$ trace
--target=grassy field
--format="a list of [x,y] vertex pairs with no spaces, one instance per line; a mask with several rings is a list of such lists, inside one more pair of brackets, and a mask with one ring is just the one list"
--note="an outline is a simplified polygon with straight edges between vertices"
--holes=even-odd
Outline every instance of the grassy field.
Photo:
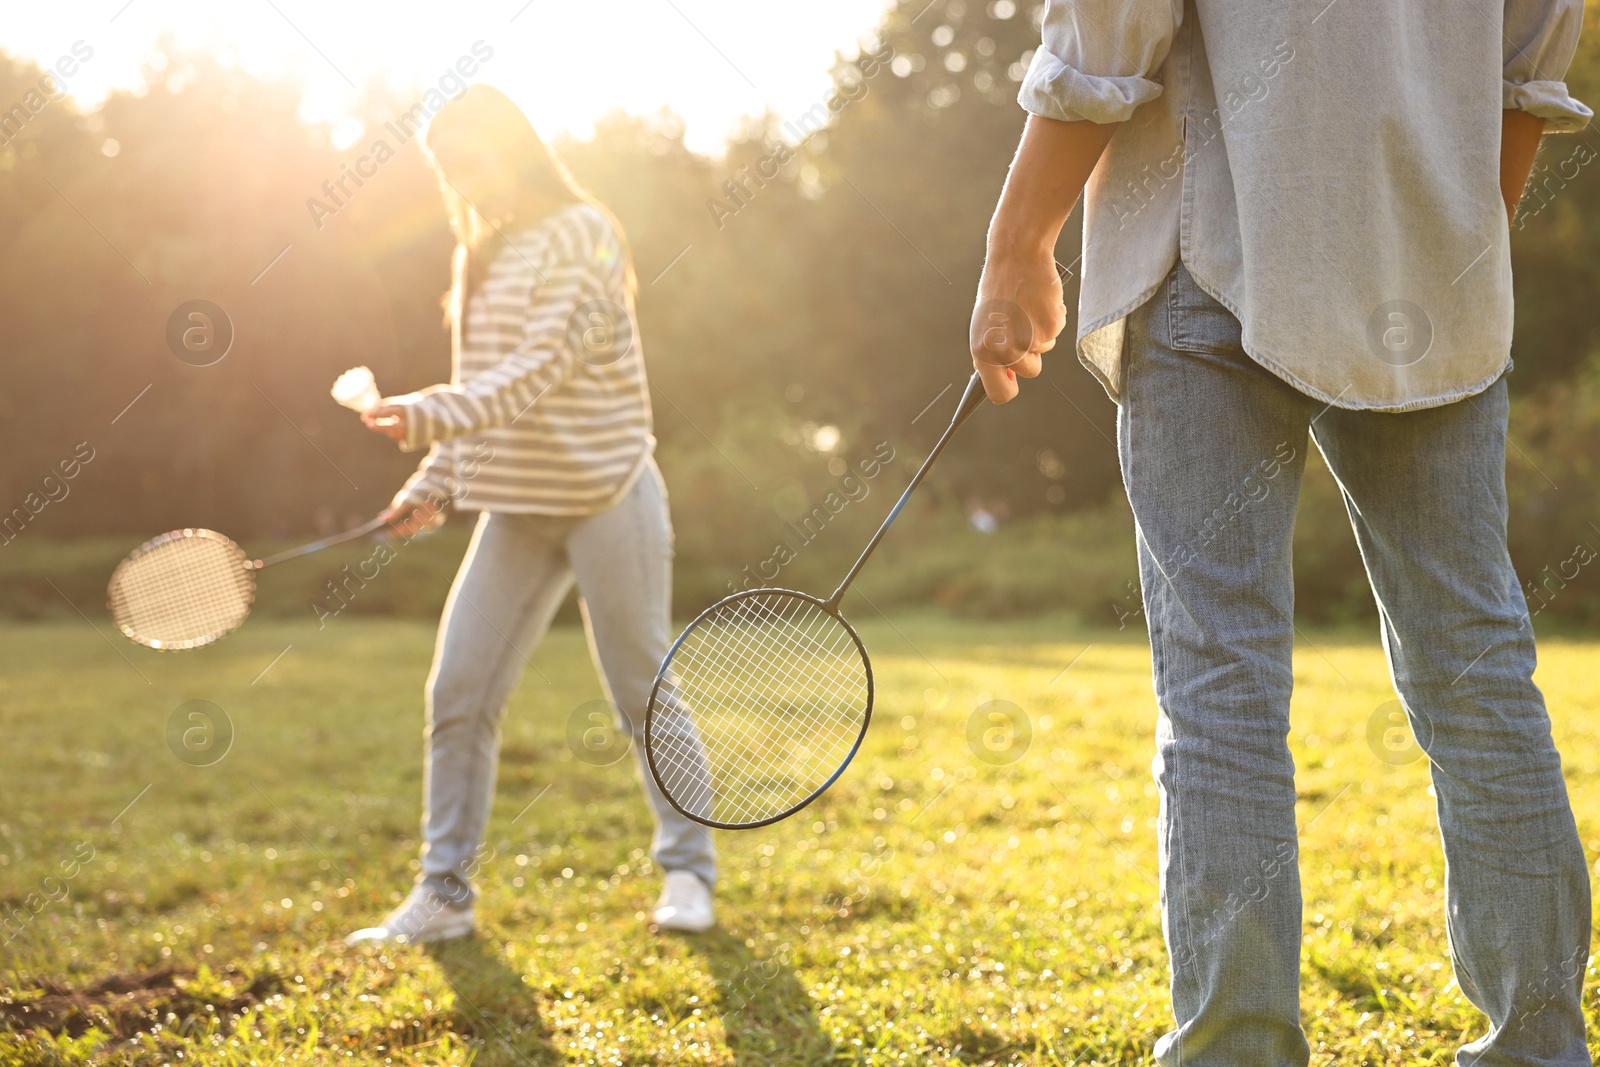
[[[799,818],[722,839],[721,928],[703,937],[653,936],[642,921],[660,881],[645,855],[649,823],[629,759],[604,767],[568,746],[568,722],[599,694],[579,632],[559,630],[538,653],[509,711],[477,937],[437,948],[349,951],[338,940],[397,901],[413,875],[420,780],[420,699],[433,630],[427,624],[348,618],[327,627],[258,620],[211,651],[164,656],[110,641],[81,620],[0,629],[0,897],[9,916],[0,951],[0,1064],[824,1064],[1098,1064],[1143,1062],[1170,1019],[1156,899],[1148,653],[1137,630],[1087,632],[1047,622],[981,625],[911,617],[865,624],[880,680],[880,707],[865,749],[841,785]],[[1304,1012],[1316,1062],[1441,1065],[1484,1023],[1452,983],[1441,913],[1442,867],[1425,764],[1399,733],[1369,745],[1369,726],[1393,698],[1373,639],[1324,632],[1301,642],[1293,740],[1299,771],[1306,922]],[[1600,850],[1600,684],[1594,643],[1550,639],[1541,665],[1591,861]],[[1012,701],[1026,730],[1008,733],[973,713],[991,701]],[[197,699],[231,730],[193,731]]]

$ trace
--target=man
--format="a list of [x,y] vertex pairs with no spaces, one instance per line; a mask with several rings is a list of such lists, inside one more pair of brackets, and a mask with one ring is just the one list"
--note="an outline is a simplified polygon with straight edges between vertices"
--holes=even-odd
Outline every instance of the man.
[[971,346],[991,400],[1009,401],[1065,325],[1051,251],[1079,192],[1087,191],[1077,353],[1117,402],[1121,470],[1134,515],[1156,690],[1161,899],[1176,1026],[1155,1048],[1163,1065],[1306,1064],[1298,1001],[1301,925],[1293,767],[1287,741],[1293,635],[1291,535],[1309,436],[1340,482],[1378,605],[1392,677],[1431,766],[1447,863],[1447,927],[1458,984],[1492,1024],[1459,1058],[1471,1066],[1589,1064],[1579,992],[1589,947],[1590,887],[1542,697],[1532,682],[1534,639],[1505,541],[1504,450],[1512,308],[1508,226],[1542,132],[1582,129],[1591,113],[1562,84],[1580,30],[1581,0],[1410,0],[1052,0],[1019,99],[1031,115],[990,228]]

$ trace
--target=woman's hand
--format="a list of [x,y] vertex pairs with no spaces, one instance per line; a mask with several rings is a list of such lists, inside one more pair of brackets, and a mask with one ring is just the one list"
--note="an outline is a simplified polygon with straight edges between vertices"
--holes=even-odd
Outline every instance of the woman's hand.
[[370,429],[385,436],[398,443],[406,440],[407,428],[407,412],[405,406],[395,405],[380,405],[361,414],[362,422]]
[[444,523],[446,516],[443,507],[427,503],[419,505],[402,503],[392,505],[381,512],[379,517],[385,520],[397,535],[409,539],[424,531],[436,528]]

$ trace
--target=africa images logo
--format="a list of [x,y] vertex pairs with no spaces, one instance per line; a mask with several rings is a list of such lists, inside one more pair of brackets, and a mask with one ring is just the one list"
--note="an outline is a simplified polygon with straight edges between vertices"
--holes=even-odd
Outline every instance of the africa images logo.
[[211,300],[195,299],[181,304],[170,314],[166,328],[166,340],[170,351],[183,362],[195,367],[205,367],[215,364],[225,357],[231,349],[234,338],[234,327],[225,310]]
[[1413,365],[1426,356],[1431,348],[1434,332],[1431,320],[1423,308],[1409,300],[1397,299],[1382,304],[1373,310],[1367,324],[1367,337],[1370,351],[1379,359],[1394,367],[1401,368]]

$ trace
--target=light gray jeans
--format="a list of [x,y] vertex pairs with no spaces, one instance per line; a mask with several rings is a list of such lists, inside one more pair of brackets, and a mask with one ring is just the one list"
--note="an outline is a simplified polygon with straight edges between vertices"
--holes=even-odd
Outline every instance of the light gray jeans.
[[[454,901],[475,898],[472,882],[494,792],[502,716],[509,696],[575,580],[592,653],[623,736],[630,738],[657,825],[651,856],[662,870],[688,870],[713,885],[717,872],[710,830],[678,813],[660,792],[644,763],[644,724],[650,689],[671,640],[669,614],[673,539],[664,486],[653,461],[621,502],[598,514],[576,518],[483,512],[445,605],[426,693],[427,720],[420,882]],[[562,705],[543,709],[565,721],[575,709]]]
[[1581,993],[1590,939],[1590,883],[1544,701],[1533,680],[1535,645],[1522,590],[1506,549],[1505,439],[1509,404],[1504,377],[1476,397],[1402,414],[1339,409],[1299,393],[1254,362],[1241,348],[1239,322],[1179,267],[1130,321],[1119,429],[1123,476],[1137,524],[1141,581],[1153,652],[1161,899],[1177,1027],[1157,1041],[1154,1058],[1165,1067],[1304,1067],[1310,1055],[1298,1016],[1302,926],[1294,767],[1288,743],[1294,630],[1292,535],[1309,436],[1340,483],[1377,604],[1391,676],[1432,773],[1445,860],[1445,925],[1459,988],[1489,1017],[1489,1031],[1457,1052],[1461,1067],[1587,1067]]

